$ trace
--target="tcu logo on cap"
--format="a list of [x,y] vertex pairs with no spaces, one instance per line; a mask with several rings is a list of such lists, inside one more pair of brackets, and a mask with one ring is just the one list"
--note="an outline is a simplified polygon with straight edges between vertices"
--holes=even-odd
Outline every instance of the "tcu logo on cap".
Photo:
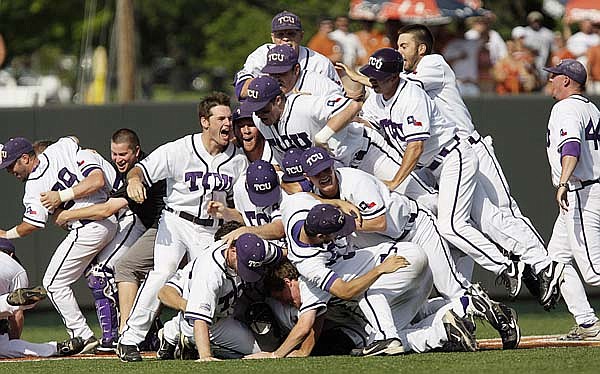
[[293,174],[302,173],[303,171],[301,166],[299,165],[295,165],[297,166],[287,167],[286,168],[286,172],[289,174]]
[[291,24],[295,24],[295,18],[291,16],[287,15],[285,15],[278,18],[277,21],[280,24],[288,23]]
[[372,56],[370,57],[369,58],[369,64],[379,70],[382,66],[383,64],[383,60],[380,58],[376,58]]
[[311,166],[315,163],[320,160],[323,160],[323,155],[320,153],[316,153],[307,158],[307,161],[306,161],[309,166]]
[[7,151],[3,150],[1,152],[1,157],[3,160],[7,158],[8,154],[7,155]]
[[255,98],[253,99],[258,99],[259,97],[259,91],[257,90],[248,89],[247,92],[248,97]]
[[274,54],[269,54],[268,57],[269,62],[274,61],[284,62],[285,60],[285,56],[282,54],[276,53],[272,53]]
[[255,190],[258,191],[268,191],[272,189],[271,184],[271,182],[265,182],[267,183],[253,184]]
[[261,267],[262,265],[262,261],[260,261],[248,260],[248,264],[247,262],[248,267],[253,268]]

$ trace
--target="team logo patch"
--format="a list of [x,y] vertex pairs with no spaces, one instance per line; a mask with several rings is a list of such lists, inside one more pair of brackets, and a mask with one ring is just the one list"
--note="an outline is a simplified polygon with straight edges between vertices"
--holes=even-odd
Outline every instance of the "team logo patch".
[[562,137],[567,136],[567,132],[563,129],[561,129],[560,132],[560,136]]
[[376,207],[377,204],[374,202],[372,202],[368,203],[363,201],[359,204],[359,208],[363,210],[370,209]]
[[26,209],[26,213],[28,214],[35,215],[38,213],[34,210],[33,210],[31,206],[28,206]]
[[326,105],[329,106],[333,106],[341,100],[342,99],[338,97],[338,98],[330,100],[327,101]]
[[77,165],[80,166],[81,166],[86,162],[83,160],[81,161],[77,161]]

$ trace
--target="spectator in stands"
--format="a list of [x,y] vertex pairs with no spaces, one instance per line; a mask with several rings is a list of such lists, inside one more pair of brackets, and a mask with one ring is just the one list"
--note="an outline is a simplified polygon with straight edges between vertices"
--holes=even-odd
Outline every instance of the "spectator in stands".
[[458,30],[446,45],[442,54],[447,61],[451,66],[455,73],[459,90],[462,96],[478,96],[480,92],[478,81],[479,76],[478,71],[479,53],[480,41],[476,40],[468,40],[464,38],[464,24],[460,23]]
[[341,46],[343,55],[342,62],[347,66],[354,68],[365,63],[368,56],[357,35],[353,33],[349,32],[349,19],[345,16],[338,16],[335,20],[335,25],[336,29],[329,34],[330,38],[335,41]]
[[473,17],[467,20],[467,25],[471,27],[465,34],[465,38],[469,40],[481,40],[484,44],[485,49],[489,52],[489,57],[492,64],[494,64],[507,55],[507,48],[503,39],[497,31],[491,29],[491,25],[494,21],[493,16],[484,16],[482,17]]
[[322,19],[319,24],[319,30],[310,40],[307,45],[307,47],[327,57],[334,63],[342,61],[342,48],[337,42],[330,38],[329,34],[333,31],[333,21],[330,19]]
[[522,28],[524,35],[523,42],[525,47],[529,48],[535,56],[535,65],[539,76],[545,80],[547,74],[543,69],[544,67],[549,66],[548,61],[554,38],[552,31],[542,25],[542,23],[544,18],[541,12],[533,11],[528,14],[527,19],[528,25]]
[[[575,59],[575,56],[570,52],[566,46],[566,39],[564,34],[560,31],[556,31],[554,34],[554,40],[552,48],[553,48],[550,60],[548,66],[556,66],[561,60],[568,59]],[[551,82],[547,81],[544,88],[544,93],[547,95],[551,95],[552,86]]]
[[579,23],[579,29],[580,31],[571,36],[567,41],[567,48],[582,64],[587,65],[587,52],[590,47],[600,44],[600,35],[594,32],[593,25],[590,20],[584,20]]
[[[587,52],[587,70],[588,74],[587,87],[587,92],[591,95],[600,95],[600,44],[595,46],[590,47]],[[596,30],[596,33],[599,34],[600,30]]]
[[359,39],[366,53],[367,58],[359,64],[366,64],[366,60],[369,58],[367,57],[371,55],[377,50],[383,48],[388,48],[392,46],[389,39],[382,31],[377,28],[377,24],[373,21],[365,20],[361,22],[362,29],[356,32],[355,33]]
[[512,34],[513,40],[507,42],[508,51],[509,53],[494,66],[494,77],[496,81],[496,92],[499,94],[515,94],[533,92],[539,85],[539,80],[535,63],[535,55],[524,45],[525,33],[524,27],[518,27],[513,30]]

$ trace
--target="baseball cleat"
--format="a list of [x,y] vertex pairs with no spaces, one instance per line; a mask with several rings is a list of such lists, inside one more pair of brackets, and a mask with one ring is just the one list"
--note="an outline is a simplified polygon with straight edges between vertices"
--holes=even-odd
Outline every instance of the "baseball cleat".
[[600,341],[600,321],[598,321],[593,324],[588,326],[584,325],[576,325],[564,336],[559,337],[559,340],[572,341],[579,341],[583,340],[594,341]]
[[517,323],[518,321],[518,316],[516,310],[506,305],[501,303],[497,303],[503,313],[507,319],[503,321],[499,330],[503,346],[503,349],[516,349],[520,342],[521,335],[520,328]]
[[75,337],[61,342],[57,342],[57,356],[69,356],[77,354],[81,352],[84,347],[83,339],[79,337]]
[[539,303],[543,306],[545,310],[549,310],[554,307],[560,298],[560,285],[563,280],[563,272],[566,265],[554,261],[537,275],[540,284],[539,299]]
[[351,350],[351,356],[362,357],[374,356],[381,355],[389,356],[398,355],[404,353],[404,349],[401,342],[398,338],[389,338],[391,339],[381,340],[375,341],[363,348],[359,348]]
[[20,288],[13,291],[8,294],[7,299],[7,304],[14,306],[21,306],[30,305],[45,299],[47,296],[47,291],[41,286],[35,286],[37,287],[25,288]]
[[540,280],[534,272],[531,266],[526,264],[524,270],[522,278],[523,283],[532,295],[537,299],[539,299],[540,291]]
[[161,328],[158,332],[158,338],[160,342],[159,348],[156,354],[158,359],[165,360],[170,360],[174,359],[175,345],[168,342],[164,337],[164,332]]
[[79,353],[83,354],[88,353],[95,353],[96,349],[99,345],[100,343],[98,339],[93,336],[85,340],[83,340],[83,347],[81,351]]
[[500,283],[504,285],[508,292],[508,297],[512,300],[516,299],[522,287],[522,276],[525,265],[523,262],[517,261],[511,261],[510,266],[501,273],[496,279],[497,286]]
[[138,349],[137,345],[127,345],[119,343],[117,345],[117,354],[119,358],[122,362],[138,362],[143,360]]
[[457,316],[452,310],[448,310],[444,315],[442,319],[447,336],[447,341],[455,350],[460,351],[473,352],[477,350],[477,343],[474,336],[469,331],[462,319]]
[[199,354],[195,345],[186,335],[180,334],[180,338],[176,347],[174,351],[174,358],[182,360],[195,360],[199,358]]
[[506,322],[507,318],[502,311],[498,303],[491,300],[480,284],[473,284],[467,292],[469,296],[469,303],[466,309],[467,314],[483,319],[490,323],[493,328],[499,331],[501,327],[502,323]]

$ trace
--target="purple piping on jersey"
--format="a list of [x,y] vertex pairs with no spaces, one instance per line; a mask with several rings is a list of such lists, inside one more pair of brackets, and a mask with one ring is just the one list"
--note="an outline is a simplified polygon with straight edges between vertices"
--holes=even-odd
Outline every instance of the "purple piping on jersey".
[[579,158],[581,151],[581,146],[579,142],[575,141],[571,141],[564,144],[563,145],[561,149],[561,158],[567,156],[571,156]]
[[93,167],[90,167],[84,171],[82,173],[84,177],[87,177],[92,171],[97,170],[101,170],[101,168],[97,166],[94,165]]
[[252,78],[247,78],[238,82],[234,85],[234,90],[237,98],[240,99],[241,99],[241,93],[245,82],[249,79],[251,79]]
[[334,273],[324,286],[324,290],[328,292],[329,292],[331,287],[333,284],[339,277],[338,275]]
[[301,221],[296,222],[292,228],[292,238],[294,241],[298,246],[306,248],[311,247],[311,245],[304,243],[300,240],[300,233],[305,221],[303,220],[299,220]]

